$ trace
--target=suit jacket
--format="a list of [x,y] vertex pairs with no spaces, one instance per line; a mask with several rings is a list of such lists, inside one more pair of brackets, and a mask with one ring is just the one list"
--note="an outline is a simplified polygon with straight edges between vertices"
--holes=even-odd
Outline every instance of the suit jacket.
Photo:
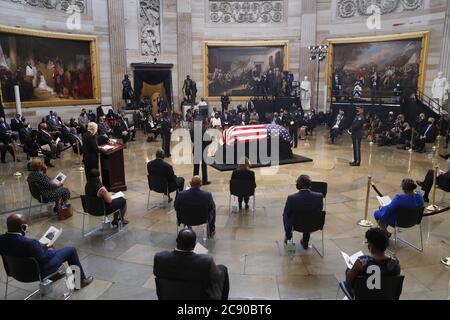
[[431,143],[435,141],[437,135],[437,131],[435,126],[433,125],[432,124],[430,128],[429,125],[426,125],[421,133],[421,136],[425,136],[425,140],[427,143]]
[[211,212],[215,209],[215,203],[212,196],[211,192],[204,191],[198,188],[191,188],[191,189],[180,192],[175,200],[174,205],[175,210],[178,211],[182,206],[186,204],[190,205],[203,204],[208,205],[208,211]]
[[0,235],[0,254],[2,255],[15,257],[32,258],[36,259],[40,267],[42,277],[44,277],[58,270],[62,263],[58,257],[56,257],[54,250],[45,250],[37,240],[31,239],[18,234],[7,233],[3,235]]
[[225,279],[224,280],[224,275],[218,268],[214,262],[213,258],[207,255],[197,254],[193,252],[177,251],[170,252],[168,251],[156,253],[154,258],[153,271],[156,278],[172,280],[183,282],[189,282],[202,285],[205,291],[194,294],[194,296],[205,296],[212,300],[220,300],[222,296],[222,290]]
[[88,132],[84,133],[82,138],[83,146],[83,161],[86,167],[90,169],[94,168],[98,168],[99,154],[100,151],[98,147],[97,136],[88,131]]
[[450,189],[450,171],[447,171],[446,173],[437,177],[437,183],[439,187],[446,191]]
[[12,131],[14,131],[18,132],[24,127],[24,123],[22,121],[15,118],[13,119],[11,119],[11,124],[10,126]]
[[54,140],[50,133],[46,131],[40,130],[38,132],[38,141],[41,146],[48,145],[46,144],[51,145],[54,141]]
[[173,167],[162,159],[156,159],[151,161],[147,163],[147,169],[148,175],[153,176],[158,176],[166,178],[169,184],[169,189],[173,189],[171,187],[177,186],[176,181],[177,178],[174,172]]
[[234,170],[232,174],[231,180],[249,180],[253,182],[253,188],[256,188],[256,183],[255,174],[253,171],[249,170]]
[[4,122],[0,124],[0,141],[6,143],[10,143],[11,141],[11,134],[9,133],[10,129],[10,126],[5,122]]
[[323,195],[320,193],[313,192],[309,190],[301,190],[297,193],[289,196],[286,202],[283,215],[286,219],[288,226],[288,230],[292,229],[293,225],[293,219],[294,215],[298,215],[313,214],[318,212],[322,212],[323,208]]

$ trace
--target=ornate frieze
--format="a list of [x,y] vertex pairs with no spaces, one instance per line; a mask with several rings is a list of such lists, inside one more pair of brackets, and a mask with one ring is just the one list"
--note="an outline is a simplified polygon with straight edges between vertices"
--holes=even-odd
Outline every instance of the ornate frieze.
[[66,11],[71,8],[76,8],[78,12],[83,13],[87,13],[87,0],[1,0],[4,1],[11,2],[33,7],[42,8],[51,10]]
[[160,0],[140,0],[139,11],[139,26],[140,34],[141,54],[144,56],[156,56],[161,54],[161,21]]
[[273,1],[225,0],[209,0],[209,18],[211,23],[223,23],[227,24],[232,23],[281,23],[283,20],[283,11],[284,1],[282,0]]
[[411,11],[416,10],[423,7],[423,0],[338,0],[337,5],[337,11],[338,17],[343,18],[350,18],[357,15],[366,16],[373,14],[370,12],[368,12],[368,8],[373,5],[375,5],[379,7],[382,15],[392,13],[398,10]]

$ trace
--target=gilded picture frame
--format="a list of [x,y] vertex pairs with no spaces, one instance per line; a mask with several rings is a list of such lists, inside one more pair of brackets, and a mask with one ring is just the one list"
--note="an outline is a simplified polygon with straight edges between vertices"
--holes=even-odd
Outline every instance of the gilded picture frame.
[[328,56],[326,62],[325,76],[327,87],[327,98],[328,102],[331,101],[332,91],[332,80],[335,68],[334,64],[335,60],[335,45],[360,44],[387,42],[409,40],[417,40],[421,42],[420,54],[420,58],[417,83],[417,90],[423,92],[425,88],[427,65],[428,61],[429,43],[430,32],[426,31],[422,32],[415,32],[398,34],[394,34],[378,36],[371,36],[347,38],[339,38],[329,39],[325,42],[328,46]]
[[[282,59],[283,67],[284,72],[289,70],[289,40],[282,40],[272,41],[274,40],[262,41],[251,40],[247,41],[204,41],[203,50],[203,85],[204,97],[209,101],[219,101],[222,95],[210,95],[209,84],[209,77],[210,73],[209,62],[209,53],[211,48],[246,48],[279,47],[283,48],[283,55]],[[230,95],[230,101],[243,101],[251,99],[253,96],[248,95],[242,96],[243,95],[236,96]]]
[[[68,99],[32,101],[21,101],[22,108],[52,107],[65,106],[101,104],[101,91],[100,70],[98,46],[98,37],[93,35],[67,33],[46,31],[15,27],[0,25],[0,34],[6,34],[16,36],[25,36],[48,39],[59,40],[68,40],[74,42],[80,42],[80,46],[87,42],[86,46],[89,45],[89,63],[86,64],[90,66],[90,75],[92,86],[90,93],[92,93],[92,98]],[[15,102],[6,101],[4,94],[3,96],[4,105],[6,109],[10,109],[15,108]]]

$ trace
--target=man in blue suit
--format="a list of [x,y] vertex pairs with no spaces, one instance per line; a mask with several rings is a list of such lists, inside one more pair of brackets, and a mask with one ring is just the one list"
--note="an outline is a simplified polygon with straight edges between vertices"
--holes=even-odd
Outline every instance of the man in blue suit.
[[5,235],[0,235],[0,254],[5,256],[34,258],[38,262],[42,277],[44,278],[56,272],[60,268],[63,263],[67,262],[69,266],[75,266],[79,267],[81,274],[81,289],[92,283],[94,279],[93,277],[86,277],[80,262],[76,249],[72,247],[68,247],[58,250],[54,250],[40,244],[39,241],[25,237],[28,228],[27,219],[24,215],[18,214],[13,214],[7,218],[7,227],[8,231]]
[[[315,214],[323,211],[323,195],[320,193],[311,192],[311,181],[310,177],[306,175],[302,175],[297,180],[296,186],[299,192],[288,197],[284,210],[283,217],[285,232],[285,243],[292,239],[292,234],[294,215],[302,215]],[[310,238],[310,233],[304,233],[301,242],[304,249],[307,250]]]
[[202,182],[201,178],[198,176],[194,176],[190,183],[191,188],[188,190],[180,192],[174,203],[174,207],[177,212],[185,205],[191,205],[204,204],[208,206],[209,215],[208,219],[209,231],[209,237],[212,238],[215,234],[216,206],[211,193],[206,191],[201,190]]

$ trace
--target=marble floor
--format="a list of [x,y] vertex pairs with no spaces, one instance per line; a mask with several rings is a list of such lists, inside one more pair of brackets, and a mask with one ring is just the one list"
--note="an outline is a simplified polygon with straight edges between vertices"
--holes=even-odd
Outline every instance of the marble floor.
[[[364,214],[367,178],[370,174],[381,192],[393,196],[400,191],[400,181],[408,176],[420,180],[433,163],[432,153],[411,155],[394,147],[382,147],[363,145],[363,167],[351,169],[348,165],[352,154],[350,136],[341,137],[336,145],[328,145],[325,128],[320,128],[309,141],[301,141],[297,153],[314,159],[315,162],[283,166],[274,175],[262,175],[261,169],[257,169],[257,208],[255,218],[250,214],[228,214],[228,183],[231,173],[221,173],[209,167],[211,185],[204,188],[212,192],[217,206],[217,234],[213,240],[208,240],[205,245],[217,263],[226,265],[230,272],[231,299],[335,299],[339,281],[343,280],[345,267],[340,251],[352,254],[360,250],[367,252],[364,237],[365,230],[355,224]],[[29,236],[40,237],[52,225],[64,228],[63,234],[57,242],[56,248],[69,245],[77,247],[87,273],[95,276],[95,282],[85,289],[75,293],[72,299],[157,299],[152,271],[153,257],[156,252],[174,249],[176,233],[174,208],[147,210],[146,159],[152,159],[158,145],[146,143],[143,134],[139,132],[138,141],[130,144],[125,151],[127,181],[128,217],[131,222],[126,231],[107,241],[98,236],[83,238],[81,234],[82,221],[80,195],[84,189],[84,174],[76,170],[79,166],[77,157],[69,151],[56,164],[58,168],[49,170],[49,175],[54,176],[61,170],[68,176],[66,186],[70,188],[73,198],[71,202],[77,211],[71,219],[61,222],[46,215],[39,216],[38,208],[33,208]],[[440,264],[440,258],[450,255],[450,213],[424,218],[423,225],[425,251],[421,253],[402,244],[396,252],[402,267],[402,273],[406,276],[401,299],[449,299],[448,291],[450,271]],[[295,192],[295,180],[301,174],[307,174],[317,181],[327,181],[329,185],[325,231],[325,256],[323,260],[314,250],[304,251],[299,245],[294,255],[286,253],[283,244],[284,235],[281,215],[287,195]],[[29,196],[25,174],[20,178],[13,177],[14,165],[0,165],[0,232],[5,232],[5,221],[8,212],[29,207]],[[25,285],[12,281],[8,299],[23,299],[37,284]],[[174,165],[177,175],[190,179],[192,172],[191,165]],[[402,232],[404,238],[417,243],[419,239],[418,229]],[[59,283],[48,299],[60,299],[64,288]],[[370,215],[379,205],[372,191],[369,204]],[[5,271],[0,267],[0,295],[5,290]],[[439,204],[448,205],[447,195],[439,191],[437,197]],[[154,196],[151,200],[151,206],[158,205],[162,198]],[[98,220],[87,217],[87,223],[91,226],[98,224]],[[320,234],[314,234],[311,240],[319,246]],[[440,158],[439,165],[446,170],[449,165]],[[26,163],[22,162],[20,168],[24,171]],[[301,235],[295,234],[298,243]]]

